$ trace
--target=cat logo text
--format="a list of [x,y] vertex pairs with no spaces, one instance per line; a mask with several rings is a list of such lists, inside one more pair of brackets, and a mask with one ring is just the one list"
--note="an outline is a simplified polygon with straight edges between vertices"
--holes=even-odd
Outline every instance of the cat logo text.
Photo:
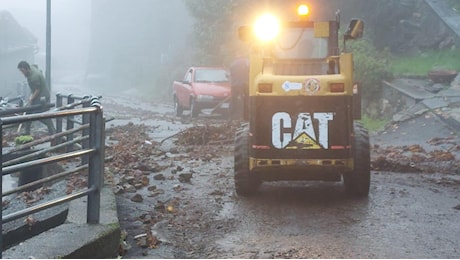
[[[327,112],[311,113],[299,113],[297,118],[292,118],[287,112],[276,112],[272,118],[272,145],[278,149],[329,149],[329,121],[334,120],[334,113]],[[314,123],[318,126],[315,131]]]

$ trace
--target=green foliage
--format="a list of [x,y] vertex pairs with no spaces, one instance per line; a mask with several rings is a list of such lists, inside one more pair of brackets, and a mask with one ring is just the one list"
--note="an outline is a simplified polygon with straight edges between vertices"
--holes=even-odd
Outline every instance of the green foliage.
[[460,12],[460,2],[457,0],[449,0],[448,2],[450,6],[451,6],[454,11],[459,12]]
[[188,51],[193,53],[193,65],[228,66],[234,58],[236,53],[243,52],[248,46],[240,41],[238,37],[238,28],[242,25],[246,25],[251,16],[253,11],[260,7],[260,1],[252,0],[215,0],[211,1],[207,0],[184,0],[188,11],[194,20],[192,37],[190,39],[191,45]]
[[15,138],[15,143],[16,145],[20,145],[31,142],[35,139],[32,136],[28,135],[22,135]]
[[377,119],[373,118],[368,115],[363,115],[362,120],[361,120],[363,124],[369,131],[374,132],[379,131],[384,129],[386,125],[391,121],[387,119]]
[[192,1],[184,1],[189,12],[195,19],[193,31],[193,46],[196,46],[194,61],[195,65],[221,65],[223,53],[227,48],[226,44],[231,41],[235,33],[232,29],[232,24],[230,20],[232,8],[232,1],[224,0],[215,0],[211,1],[205,0],[196,0]]
[[410,56],[398,56],[392,55],[391,58],[390,68],[394,75],[405,75],[426,76],[429,71],[433,69],[444,69],[455,70],[460,71],[460,63],[458,62],[460,59],[460,50],[431,50],[425,52],[421,54]]
[[389,69],[389,61],[388,63],[389,54],[387,50],[381,51],[377,50],[369,41],[363,40],[356,40],[358,41],[348,42],[347,47],[353,51],[354,63],[355,81],[360,82],[363,87],[363,99],[370,101],[374,101],[380,98],[381,86],[382,80],[392,78],[392,74]]

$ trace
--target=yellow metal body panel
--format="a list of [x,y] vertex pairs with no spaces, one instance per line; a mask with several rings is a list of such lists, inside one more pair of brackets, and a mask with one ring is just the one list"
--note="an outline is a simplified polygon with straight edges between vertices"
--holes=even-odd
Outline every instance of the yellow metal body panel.
[[[260,52],[252,54],[250,58],[250,77],[249,96],[294,96],[305,95],[328,96],[334,96],[353,95],[353,57],[351,53],[343,53],[338,58],[340,69],[340,74],[303,75],[274,75],[268,58],[262,58]],[[315,79],[319,81],[320,86],[319,90],[313,93],[304,91],[304,88],[298,89],[291,91],[285,91],[282,86],[287,82],[294,84],[299,84],[304,86],[308,79]],[[330,85],[334,83],[345,83],[345,92],[337,93],[330,93]],[[260,93],[258,90],[258,84],[272,84],[273,89],[271,93]],[[326,68],[328,59],[317,61],[323,64]]]
[[316,22],[314,25],[314,36],[318,38],[328,38],[330,34],[329,25],[329,23],[327,22]]

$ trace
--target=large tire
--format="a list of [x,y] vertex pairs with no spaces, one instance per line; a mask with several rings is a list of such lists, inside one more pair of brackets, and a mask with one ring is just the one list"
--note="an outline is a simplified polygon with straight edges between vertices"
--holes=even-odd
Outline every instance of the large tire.
[[365,197],[369,194],[371,174],[370,167],[370,150],[369,137],[367,129],[363,127],[360,122],[355,122],[354,125],[353,153],[354,161],[354,171],[344,174],[344,182],[347,193],[350,195],[358,197]]
[[182,116],[183,112],[183,107],[180,105],[176,96],[174,96],[174,110],[175,116]]
[[190,114],[191,118],[195,118],[198,117],[198,116],[200,112],[201,111],[197,108],[195,99],[193,98],[191,98],[190,101]]
[[234,162],[234,180],[235,190],[238,196],[249,196],[254,195],[257,191],[261,183],[258,177],[250,172],[249,165],[249,129],[247,124],[246,124],[237,131],[235,139]]

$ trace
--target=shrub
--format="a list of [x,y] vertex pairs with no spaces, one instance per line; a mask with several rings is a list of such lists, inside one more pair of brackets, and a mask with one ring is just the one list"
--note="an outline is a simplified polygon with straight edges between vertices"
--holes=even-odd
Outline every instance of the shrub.
[[393,76],[389,68],[389,60],[388,62],[389,53],[387,50],[379,51],[372,44],[365,40],[357,40],[359,41],[349,42],[347,47],[353,51],[354,61],[354,72],[355,81],[361,83],[362,87],[362,96],[365,103],[377,102],[381,98],[382,80],[390,80]]
[[28,135],[22,135],[15,138],[15,143],[16,145],[20,145],[31,142],[35,139],[32,136]]

